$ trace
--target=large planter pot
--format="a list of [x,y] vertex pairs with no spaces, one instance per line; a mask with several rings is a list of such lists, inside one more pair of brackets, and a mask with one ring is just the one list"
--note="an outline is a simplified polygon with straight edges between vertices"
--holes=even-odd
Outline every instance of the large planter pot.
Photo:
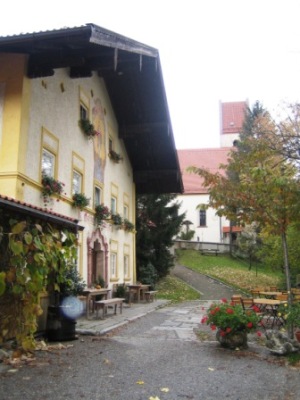
[[299,343],[300,341],[300,330],[299,330],[295,332],[295,336]]
[[247,339],[247,332],[245,331],[241,331],[233,332],[224,336],[221,335],[221,330],[217,330],[216,337],[222,347],[231,349],[235,349],[237,348],[242,349],[246,349],[248,348]]
[[77,339],[76,332],[76,320],[73,319],[66,316],[63,310],[64,306],[49,306],[48,309],[47,322],[46,333],[48,341],[66,341],[73,340]]

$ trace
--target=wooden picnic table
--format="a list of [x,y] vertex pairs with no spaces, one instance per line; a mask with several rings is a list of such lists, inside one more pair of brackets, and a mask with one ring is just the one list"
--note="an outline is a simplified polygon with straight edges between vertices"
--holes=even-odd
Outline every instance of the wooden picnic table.
[[[90,314],[90,302],[93,301],[94,303],[94,298],[99,295],[103,296],[103,299],[107,299],[108,295],[111,290],[111,289],[104,288],[98,289],[90,288],[86,288],[83,292],[83,294],[86,298],[86,315],[87,319],[89,318]],[[93,306],[93,310],[94,312],[94,308]]]
[[[144,299],[144,293],[147,291],[149,291],[150,285],[140,284],[132,284],[128,286],[130,292],[130,296],[132,294],[136,294],[137,296],[137,302],[139,303],[141,299]],[[131,299],[130,300],[131,302]]]
[[282,292],[274,291],[259,291],[259,295],[264,296],[266,298],[272,299],[276,299],[276,297],[282,294]]

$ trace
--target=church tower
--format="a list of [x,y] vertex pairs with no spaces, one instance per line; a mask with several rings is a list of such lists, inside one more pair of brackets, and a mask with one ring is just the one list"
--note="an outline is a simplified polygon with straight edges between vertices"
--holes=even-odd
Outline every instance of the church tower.
[[220,125],[221,133],[220,137],[221,143],[221,147],[232,147],[237,139],[238,140],[242,127],[245,115],[245,112],[248,106],[248,100],[241,102],[220,102]]

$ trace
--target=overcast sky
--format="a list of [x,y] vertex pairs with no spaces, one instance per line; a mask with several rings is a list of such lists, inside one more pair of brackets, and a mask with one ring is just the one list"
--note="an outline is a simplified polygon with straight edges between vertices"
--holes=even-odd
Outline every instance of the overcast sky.
[[166,92],[177,149],[218,147],[220,134],[219,111],[220,101],[249,101],[250,105],[258,99],[271,113],[282,101],[293,102],[300,100],[300,0],[118,0],[90,0],[85,3],[66,0],[53,0],[49,2],[30,0],[17,0],[1,4],[0,23],[0,36],[84,25],[88,23],[93,23],[158,49],[160,54]]

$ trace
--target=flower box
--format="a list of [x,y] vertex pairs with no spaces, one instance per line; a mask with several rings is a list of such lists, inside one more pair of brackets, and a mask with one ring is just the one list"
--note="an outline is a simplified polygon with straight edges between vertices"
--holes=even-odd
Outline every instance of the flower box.
[[92,139],[99,134],[94,128],[94,125],[87,119],[82,119],[80,120],[79,121],[79,125],[82,131],[87,137],[88,139]]
[[108,220],[109,219],[111,214],[109,208],[103,204],[100,204],[95,207],[95,217],[94,217],[96,226],[97,225],[101,225],[102,224],[104,220]]
[[133,232],[135,229],[135,228],[134,224],[129,221],[129,220],[125,218],[123,221],[123,227],[125,231],[129,232]]
[[122,226],[123,221],[121,216],[119,215],[121,214],[111,214],[111,219],[113,224],[118,226]]
[[77,208],[81,210],[82,210],[89,205],[90,201],[90,199],[86,197],[83,193],[75,193],[72,197],[73,203],[73,207]]
[[58,198],[60,197],[63,192],[63,191],[65,184],[58,180],[48,175],[44,174],[42,176],[42,194],[45,207],[49,203],[50,199],[50,197],[54,196],[58,196]]
[[110,150],[108,155],[110,159],[116,163],[118,163],[123,159],[120,154],[119,154],[113,150]]

